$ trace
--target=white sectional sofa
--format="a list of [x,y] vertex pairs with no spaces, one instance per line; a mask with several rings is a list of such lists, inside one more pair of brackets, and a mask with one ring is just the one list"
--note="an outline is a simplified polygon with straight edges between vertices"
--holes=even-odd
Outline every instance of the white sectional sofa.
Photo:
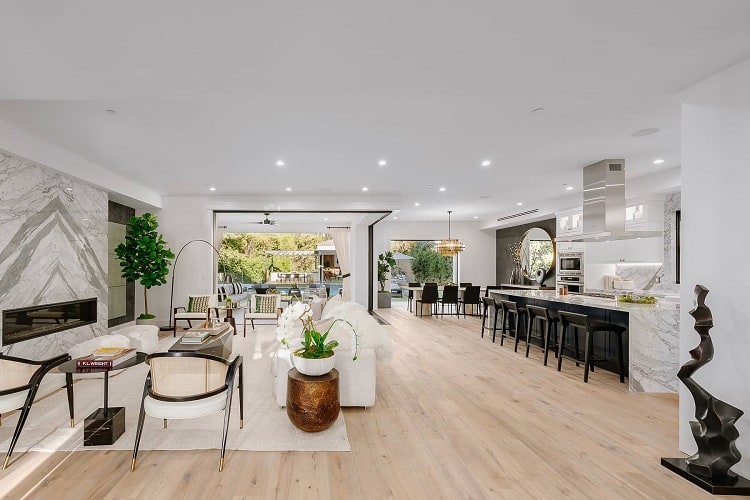
[[[349,321],[357,330],[360,344],[357,360],[351,360],[353,356],[351,334],[348,326],[339,322],[333,326],[329,339],[339,341],[340,345],[336,350],[335,368],[339,371],[339,397],[341,406],[354,406],[369,407],[374,405],[376,397],[376,368],[379,363],[389,363],[391,356],[391,343],[388,327],[380,324],[360,304],[343,302],[337,297],[328,301],[322,312],[322,322],[325,328],[334,319],[340,318]],[[280,406],[286,406],[287,382],[287,373],[292,367],[291,359],[293,348],[287,349],[280,345],[274,365],[274,378],[276,402]]]

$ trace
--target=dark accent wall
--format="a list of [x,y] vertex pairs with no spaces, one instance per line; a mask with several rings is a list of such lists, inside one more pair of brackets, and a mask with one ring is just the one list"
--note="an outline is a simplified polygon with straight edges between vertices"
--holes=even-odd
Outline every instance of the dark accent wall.
[[[110,316],[117,315],[108,319],[108,327],[120,325],[134,320],[135,302],[135,282],[126,282],[120,277],[119,262],[114,255],[114,249],[120,242],[124,241],[125,227],[129,221],[135,214],[135,209],[109,200],[108,205],[108,216],[109,228],[108,232],[109,274],[109,282],[108,291],[111,303]],[[121,307],[124,300],[124,309]],[[124,314],[117,313],[124,312]]]
[[[496,231],[496,284],[509,283],[514,268],[514,264],[509,245],[514,244],[520,240],[528,230],[537,227],[545,230],[551,235],[554,244],[556,229],[556,218],[551,218],[531,223],[500,229]],[[554,265],[553,266],[543,285],[554,287],[556,280]],[[525,284],[531,284],[531,281],[525,280]]]

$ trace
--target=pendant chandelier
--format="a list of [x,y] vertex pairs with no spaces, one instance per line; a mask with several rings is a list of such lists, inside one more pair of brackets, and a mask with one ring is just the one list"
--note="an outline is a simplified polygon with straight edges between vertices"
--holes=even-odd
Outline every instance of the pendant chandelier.
[[450,233],[450,218],[452,211],[448,210],[448,238],[440,241],[436,244],[435,248],[437,252],[444,256],[452,257],[465,250],[465,245],[460,240],[451,238]]

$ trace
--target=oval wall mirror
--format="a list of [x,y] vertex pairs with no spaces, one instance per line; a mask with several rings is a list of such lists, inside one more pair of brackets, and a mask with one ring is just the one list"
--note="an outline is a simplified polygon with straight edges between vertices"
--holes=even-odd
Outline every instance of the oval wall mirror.
[[546,230],[536,227],[527,231],[523,236],[521,240],[521,265],[523,276],[540,284],[541,284],[554,266],[555,258],[555,247],[550,234]]

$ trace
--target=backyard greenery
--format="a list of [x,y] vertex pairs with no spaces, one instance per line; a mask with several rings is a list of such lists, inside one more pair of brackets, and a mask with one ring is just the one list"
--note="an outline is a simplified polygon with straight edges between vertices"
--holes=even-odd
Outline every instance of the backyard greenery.
[[[453,261],[451,257],[446,257],[441,255],[434,250],[434,242],[430,241],[392,241],[391,245],[392,251],[403,253],[414,258],[411,262],[411,269],[416,280],[420,282],[436,282],[440,284],[446,284],[451,282],[453,278]],[[406,274],[397,265],[393,272],[396,274]]]
[[266,255],[266,250],[315,250],[318,244],[330,238],[327,234],[277,233],[226,233],[223,239],[219,256],[219,270],[232,276],[234,280],[246,283],[262,283],[268,281],[271,272],[316,272],[318,268],[318,257],[314,255],[298,255],[290,256]]

